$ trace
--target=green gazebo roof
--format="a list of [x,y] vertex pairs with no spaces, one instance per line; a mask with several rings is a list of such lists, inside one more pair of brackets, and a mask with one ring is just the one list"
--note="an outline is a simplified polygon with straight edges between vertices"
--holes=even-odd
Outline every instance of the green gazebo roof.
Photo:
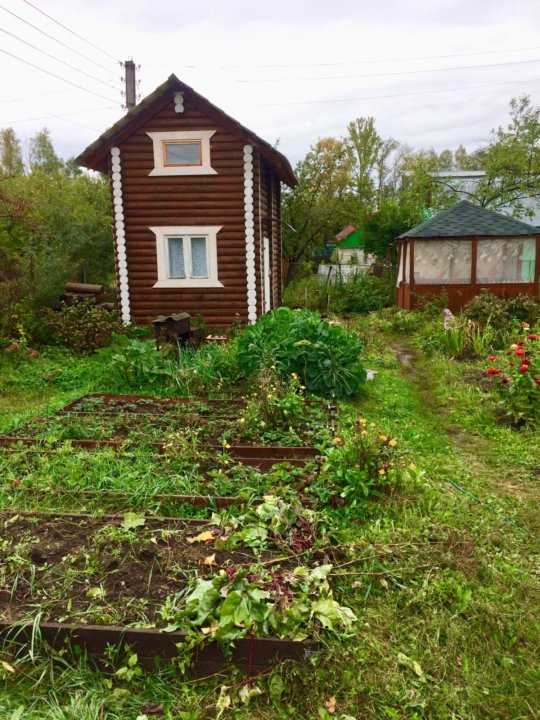
[[488,237],[503,236],[519,236],[539,234],[539,229],[535,226],[474,204],[467,200],[463,200],[457,204],[438,213],[424,222],[399,236],[399,239],[411,237],[426,238],[435,238],[473,236],[484,236]]

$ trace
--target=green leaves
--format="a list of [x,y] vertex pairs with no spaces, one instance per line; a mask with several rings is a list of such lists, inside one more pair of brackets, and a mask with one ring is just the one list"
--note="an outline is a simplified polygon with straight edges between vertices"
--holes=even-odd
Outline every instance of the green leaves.
[[263,367],[275,365],[278,372],[285,378],[295,372],[309,391],[324,397],[354,396],[367,376],[359,358],[363,347],[356,336],[336,326],[332,327],[325,321],[321,321],[318,315],[306,310],[290,310],[286,308],[279,308],[258,321],[255,325],[248,327],[238,340],[238,362],[246,374],[251,375]]
[[190,648],[209,637],[219,641],[231,641],[252,634],[256,636],[274,635],[300,640],[316,635],[322,630],[338,635],[349,633],[356,618],[349,608],[340,606],[334,599],[327,580],[332,566],[326,565],[312,569],[302,566],[291,572],[258,568],[243,570],[221,571],[219,575],[207,580],[199,578],[195,581],[195,587],[176,610],[168,597],[161,616],[174,620],[164,631],[183,629],[190,631],[186,647]]

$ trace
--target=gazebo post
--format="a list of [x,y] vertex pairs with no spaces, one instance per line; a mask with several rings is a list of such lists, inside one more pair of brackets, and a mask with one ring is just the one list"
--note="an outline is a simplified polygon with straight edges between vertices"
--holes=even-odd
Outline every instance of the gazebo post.
[[472,239],[471,248],[471,267],[470,290],[471,290],[470,295],[468,299],[469,300],[476,296],[477,286],[477,262],[478,240],[478,236],[474,236]]
[[410,269],[409,286],[410,290],[409,295],[409,305],[408,310],[411,310],[415,299],[414,267],[414,239],[409,239],[409,255]]
[[540,297],[540,234],[536,236],[536,243],[535,262],[534,283],[537,297]]

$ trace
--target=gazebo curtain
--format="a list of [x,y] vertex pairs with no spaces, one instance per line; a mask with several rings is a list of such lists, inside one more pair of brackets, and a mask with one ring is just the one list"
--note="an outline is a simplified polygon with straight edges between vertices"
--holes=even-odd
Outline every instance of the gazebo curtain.
[[472,241],[468,240],[459,240],[446,239],[442,240],[414,240],[414,279],[417,284],[440,284],[446,282],[454,284],[468,284],[471,280]]
[[[477,261],[476,282],[480,284],[499,283],[534,283],[536,244],[535,238],[493,238],[477,240]],[[435,284],[471,284],[473,241],[456,239],[426,240],[414,239],[414,280],[416,284],[424,285]],[[403,247],[397,280],[408,280],[410,262],[408,253],[403,267]],[[406,249],[410,252],[410,243]]]
[[530,283],[534,281],[535,254],[535,238],[499,238],[478,240],[477,267],[477,283]]

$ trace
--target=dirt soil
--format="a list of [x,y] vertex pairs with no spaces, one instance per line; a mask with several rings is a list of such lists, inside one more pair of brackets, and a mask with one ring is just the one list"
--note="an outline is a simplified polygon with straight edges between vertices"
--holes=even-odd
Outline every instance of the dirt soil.
[[[33,616],[38,608],[42,611],[42,620],[63,621],[103,624],[161,624],[155,610],[170,596],[184,589],[190,578],[209,575],[234,566],[254,564],[255,556],[249,548],[232,551],[216,549],[215,540],[187,542],[209,527],[181,520],[145,519],[144,524],[130,529],[122,526],[123,518],[109,519],[41,514],[14,514],[3,510],[0,514],[0,618],[12,622]],[[276,555],[266,552],[262,561],[272,560]]]

